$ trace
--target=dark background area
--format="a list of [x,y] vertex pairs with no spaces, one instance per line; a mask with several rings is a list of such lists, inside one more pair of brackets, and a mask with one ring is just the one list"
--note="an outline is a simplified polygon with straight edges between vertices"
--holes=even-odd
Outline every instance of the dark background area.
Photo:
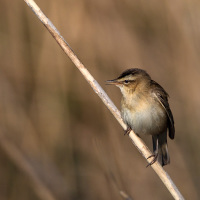
[[[88,199],[122,199],[119,193],[123,191],[134,199],[166,200],[173,199],[171,195],[151,168],[146,168],[147,163],[132,144],[128,137],[123,136],[123,130],[82,76],[44,27],[24,1],[11,1],[0,0],[0,171],[0,199],[10,200],[27,199],[60,199]],[[106,80],[115,78],[125,69],[135,67],[145,69],[153,79],[162,85],[170,95],[169,101],[174,115],[176,132],[175,140],[168,140],[171,164],[165,167],[170,176],[186,199],[200,199],[200,69],[200,2],[196,0],[186,1],[171,0],[155,1],[104,0],[98,1],[88,0],[78,1],[74,0],[42,1],[37,0],[37,3],[58,29],[77,55],[119,108],[121,96],[119,89],[104,84]],[[146,137],[145,141],[151,149],[151,137]]]

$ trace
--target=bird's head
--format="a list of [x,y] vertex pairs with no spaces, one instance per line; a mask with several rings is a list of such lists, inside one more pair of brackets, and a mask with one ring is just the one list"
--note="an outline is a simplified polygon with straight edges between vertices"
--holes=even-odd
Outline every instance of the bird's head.
[[150,83],[151,79],[147,72],[141,69],[136,68],[132,68],[123,72],[118,78],[111,80],[105,81],[110,85],[115,85],[120,88],[121,91],[123,95],[130,94],[131,94],[138,91],[139,92],[140,90],[144,90],[145,87]]

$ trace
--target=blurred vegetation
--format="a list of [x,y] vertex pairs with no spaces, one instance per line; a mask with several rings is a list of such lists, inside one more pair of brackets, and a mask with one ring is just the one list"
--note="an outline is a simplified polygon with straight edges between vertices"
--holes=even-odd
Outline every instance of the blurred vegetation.
[[[12,200],[23,199],[88,199],[122,199],[119,193],[123,191],[134,199],[172,199],[170,194],[150,167],[146,168],[146,162],[132,144],[128,137],[123,137],[123,130],[70,61],[33,13],[23,1],[10,1],[0,0],[0,100],[0,199]],[[117,77],[123,70],[133,67],[139,67],[147,70],[153,78],[163,86],[170,95],[170,104],[175,118],[176,136],[174,141],[169,141],[169,149],[171,157],[171,164],[165,168],[186,199],[200,199],[200,110],[200,95],[199,91],[200,79],[200,22],[200,2],[196,0],[170,1],[103,0],[99,1],[86,0],[82,1],[67,0],[49,1],[37,1],[37,3],[58,29],[88,69],[106,91],[119,108],[121,95],[117,88],[105,86],[105,81]],[[151,149],[151,138],[144,138]]]

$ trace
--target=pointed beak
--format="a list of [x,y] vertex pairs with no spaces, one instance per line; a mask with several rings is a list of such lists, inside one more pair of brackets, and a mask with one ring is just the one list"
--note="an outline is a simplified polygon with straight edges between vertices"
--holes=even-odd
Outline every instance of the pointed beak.
[[115,79],[113,80],[108,80],[106,81],[106,85],[117,85],[115,86],[122,84],[119,80]]

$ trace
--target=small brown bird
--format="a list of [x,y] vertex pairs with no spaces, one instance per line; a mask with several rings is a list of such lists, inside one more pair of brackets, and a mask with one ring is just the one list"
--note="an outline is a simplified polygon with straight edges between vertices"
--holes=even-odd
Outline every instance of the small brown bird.
[[167,142],[167,128],[170,139],[174,139],[175,134],[174,121],[172,113],[169,106],[168,99],[168,95],[166,91],[157,83],[153,80],[151,78],[147,72],[141,69],[136,68],[132,68],[125,71],[116,79],[107,81],[108,84],[113,84],[119,87],[123,96],[121,102],[121,115],[124,121],[128,127],[126,133],[129,133],[131,129],[139,136],[144,135],[152,135],[153,146],[153,150],[154,154],[150,157],[154,156],[154,158],[150,165],[154,163],[158,158],[158,160],[162,166],[166,165],[170,163],[170,159],[168,151]]

